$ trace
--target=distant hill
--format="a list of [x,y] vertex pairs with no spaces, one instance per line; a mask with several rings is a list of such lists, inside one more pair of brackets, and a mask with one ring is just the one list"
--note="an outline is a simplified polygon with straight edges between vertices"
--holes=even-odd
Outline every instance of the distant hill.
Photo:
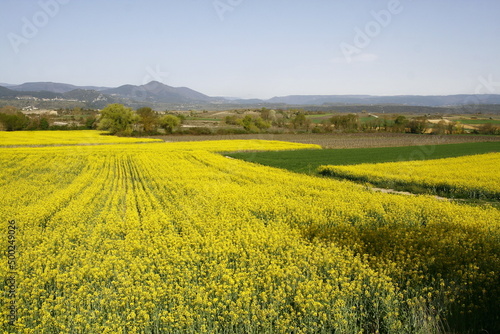
[[31,82],[18,85],[0,85],[0,98],[6,99],[27,96],[49,99],[59,98],[69,100],[76,100],[87,103],[87,107],[100,108],[110,103],[121,103],[131,106],[145,105],[174,108],[193,108],[214,107],[218,108],[257,107],[265,106],[277,108],[292,106],[303,106],[309,108],[317,107],[326,108],[330,106],[373,105],[387,105],[437,107],[450,107],[466,105],[500,105],[500,95],[494,94],[472,95],[473,94],[429,96],[408,95],[392,96],[348,95],[295,95],[275,97],[267,100],[211,97],[186,87],[171,87],[155,80],[144,85],[125,85],[114,88],[91,86],[77,86],[69,84],[50,82]]
[[60,83],[46,82],[31,82],[29,83],[24,83],[20,85],[12,86],[8,88],[16,91],[31,92],[48,91],[56,93],[65,93],[78,88],[78,87],[73,85]]
[[0,98],[11,98],[16,97],[19,93],[17,92],[2,86],[0,86]]
[[129,85],[124,85],[117,88],[103,90],[102,93],[119,96],[125,98],[127,98],[138,101],[158,102],[171,103],[182,103],[205,102],[210,102],[213,98],[188,88],[184,87],[177,88],[166,85],[156,81],[153,81],[147,84],[139,86]]
[[16,91],[12,89],[11,88],[11,87],[8,88],[0,86],[0,98],[11,98],[22,97],[26,96],[39,98],[42,99],[49,99],[62,98],[62,94],[57,93],[49,91]]
[[334,105],[343,104],[393,104],[419,106],[452,106],[474,104],[500,104],[500,95],[490,94],[479,95],[465,94],[460,95],[428,96],[405,95],[397,96],[380,96],[358,95],[295,95],[271,98],[265,102],[270,103],[281,103],[295,105],[321,105],[330,104]]
[[8,88],[0,86],[0,99],[10,99],[32,97],[40,99],[48,99],[53,100],[57,99],[62,100],[72,100],[84,102],[90,107],[95,108],[102,108],[111,103],[123,102],[122,101],[108,95],[92,90],[77,89],[64,93],[58,93],[46,91],[18,91]]
[[26,91],[35,92],[44,91],[48,91],[56,93],[66,93],[76,89],[95,90],[99,91],[101,90],[108,89],[107,87],[85,86],[77,86],[69,84],[49,82],[30,82],[28,83],[24,83],[20,85],[10,85],[6,86],[2,85],[3,86],[13,90],[20,91]]
[[86,102],[89,107],[96,108],[102,108],[109,104],[122,102],[121,100],[114,97],[95,90],[76,89],[69,92],[63,94],[64,98],[70,100],[75,100],[82,101]]

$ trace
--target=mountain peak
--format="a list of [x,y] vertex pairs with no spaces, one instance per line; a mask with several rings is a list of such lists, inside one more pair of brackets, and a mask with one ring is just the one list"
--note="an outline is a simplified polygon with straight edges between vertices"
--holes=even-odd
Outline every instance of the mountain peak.
[[152,81],[141,86],[130,85],[126,85],[111,89],[104,90],[101,92],[108,94],[117,95],[121,97],[139,101],[140,100],[148,102],[180,103],[209,102],[211,98],[203,94],[187,88],[178,88],[172,87],[157,81]]
[[158,81],[152,80],[154,81],[150,81],[149,83],[142,85],[145,86],[150,86],[155,85],[155,86],[159,85],[164,86],[169,86],[167,85],[166,85]]

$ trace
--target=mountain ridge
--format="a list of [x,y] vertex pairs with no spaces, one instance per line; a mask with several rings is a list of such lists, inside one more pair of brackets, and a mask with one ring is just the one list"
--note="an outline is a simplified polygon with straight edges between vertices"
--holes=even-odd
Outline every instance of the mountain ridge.
[[21,96],[31,96],[39,98],[57,98],[83,101],[92,106],[101,106],[105,103],[122,103],[126,104],[151,103],[211,105],[215,104],[230,105],[260,105],[264,104],[277,105],[308,106],[392,104],[398,105],[438,107],[443,106],[452,106],[486,104],[500,104],[500,94],[484,94],[424,95],[399,95],[387,96],[365,95],[297,95],[277,96],[266,100],[262,99],[247,99],[220,97],[211,97],[187,87],[173,87],[157,81],[152,81],[143,85],[136,85],[128,84],[117,87],[82,86],[53,82],[29,82],[18,85],[0,84],[0,98],[15,98]]
[[122,97],[136,100],[141,99],[152,102],[177,103],[208,102],[213,99],[211,97],[186,87],[174,87],[166,85],[157,81],[152,81],[146,84],[138,86],[128,84],[114,88],[102,90],[102,93],[113,95],[117,95]]

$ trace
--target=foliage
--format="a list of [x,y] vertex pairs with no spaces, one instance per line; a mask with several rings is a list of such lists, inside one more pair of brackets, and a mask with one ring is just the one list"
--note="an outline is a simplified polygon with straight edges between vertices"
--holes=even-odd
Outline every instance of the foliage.
[[115,134],[130,135],[133,130],[133,124],[138,121],[138,117],[131,109],[120,104],[110,104],[104,108],[101,112],[101,116],[98,125],[98,129],[103,130],[108,130],[110,133]]
[[165,130],[167,134],[169,134],[173,133],[175,129],[176,129],[180,126],[181,122],[181,121],[177,116],[171,115],[165,115],[159,118],[159,125]]
[[211,129],[207,127],[189,127],[187,128],[178,130],[175,134],[182,135],[189,135],[202,136],[204,135],[209,136],[213,135],[213,133]]
[[239,123],[241,124],[246,131],[253,132],[258,132],[261,130],[268,129],[271,125],[269,122],[264,120],[260,117],[255,117],[248,115],[247,115],[242,119],[241,119]]
[[307,118],[306,118],[305,114],[299,112],[291,121],[291,126],[292,124],[293,129],[304,129],[308,130],[311,124],[311,120]]
[[379,118],[372,118],[364,122],[358,126],[364,132],[374,132],[384,130],[388,129],[387,128],[387,120]]
[[260,116],[264,121],[268,121],[272,122],[276,121],[277,117],[276,115],[276,111],[274,110],[263,107],[260,111]]
[[90,130],[93,129],[95,129],[97,126],[97,118],[94,116],[88,116],[85,120],[85,127]]
[[28,117],[23,114],[22,112],[18,111],[14,113],[0,113],[0,123],[2,123],[6,131],[16,131],[21,130],[27,127],[29,123],[29,121]]
[[239,125],[240,119],[241,118],[236,115],[229,115],[224,117],[224,123],[230,125]]
[[493,123],[487,123],[482,125],[481,125],[478,131],[478,133],[488,135],[500,135],[500,126],[492,124]]
[[224,122],[225,124],[242,126],[246,132],[257,133],[263,130],[267,129],[271,127],[271,123],[268,121],[263,119],[262,117],[258,116],[247,115],[242,118],[234,115],[224,117]]
[[40,120],[40,125],[39,125],[41,130],[48,130],[49,126],[49,122],[47,118],[43,117]]
[[392,129],[393,132],[406,132],[406,129],[410,120],[408,120],[405,116],[401,115],[397,115],[394,120],[394,123]]
[[155,132],[158,125],[158,116],[157,114],[152,108],[148,107],[144,107],[137,109],[136,113],[139,117],[139,124],[141,124],[144,132],[149,133]]
[[410,133],[418,134],[422,134],[425,133],[429,125],[427,120],[426,117],[419,117],[413,119],[409,121],[407,125],[409,129]]
[[357,115],[353,114],[349,114],[345,115],[338,115],[332,116],[329,120],[330,122],[333,126],[335,130],[354,131],[358,130],[360,125],[359,122],[359,118]]

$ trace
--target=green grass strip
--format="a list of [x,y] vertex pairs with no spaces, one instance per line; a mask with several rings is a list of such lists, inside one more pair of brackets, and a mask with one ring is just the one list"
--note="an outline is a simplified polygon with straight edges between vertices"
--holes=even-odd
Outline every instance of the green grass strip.
[[365,163],[374,163],[404,161],[437,159],[495,152],[500,152],[500,142],[483,142],[481,143],[470,143],[435,145],[409,146],[401,147],[368,148],[340,149],[304,150],[272,152],[244,152],[225,154],[231,157],[264,165],[286,169],[294,172],[310,174],[317,174],[317,170],[320,165],[349,165]]

